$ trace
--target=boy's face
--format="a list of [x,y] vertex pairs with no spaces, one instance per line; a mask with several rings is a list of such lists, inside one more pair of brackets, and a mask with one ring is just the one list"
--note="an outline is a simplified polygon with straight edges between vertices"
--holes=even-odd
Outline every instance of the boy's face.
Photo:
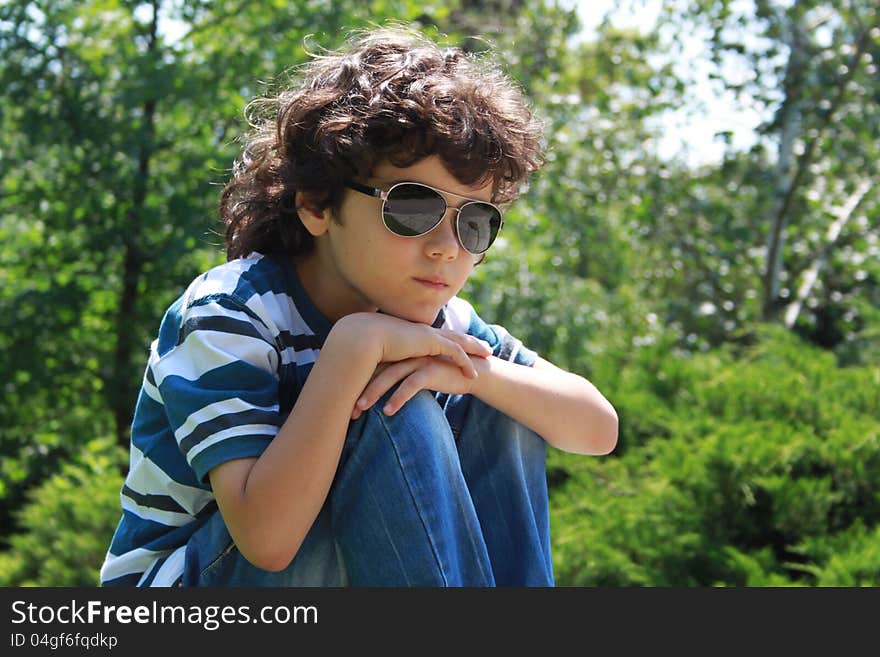
[[[456,213],[448,208],[440,224],[427,234],[414,237],[400,237],[386,228],[381,217],[382,199],[347,189],[339,213],[340,223],[326,220],[321,223],[312,253],[298,263],[303,283],[318,308],[332,321],[352,312],[376,310],[414,322],[432,323],[443,305],[459,292],[473,269],[478,258],[462,248],[457,239],[454,224]],[[420,182],[444,191],[478,200],[491,201],[491,183],[475,188],[459,183],[436,156],[431,156],[409,167],[400,168],[385,162],[378,166],[370,179],[356,182],[387,190],[395,182]],[[450,209],[461,206],[466,200],[455,196],[443,195]]]

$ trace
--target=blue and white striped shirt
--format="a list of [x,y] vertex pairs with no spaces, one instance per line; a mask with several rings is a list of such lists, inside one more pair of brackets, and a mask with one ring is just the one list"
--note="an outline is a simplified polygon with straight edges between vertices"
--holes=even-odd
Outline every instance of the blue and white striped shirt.
[[[151,349],[132,424],[129,471],[121,492],[122,514],[100,574],[102,586],[169,586],[182,575],[185,546],[190,537],[218,508],[207,476],[211,469],[230,459],[260,456],[291,411],[331,326],[307,297],[288,258],[257,254],[231,261],[200,275],[167,310]],[[496,356],[530,366],[537,356],[499,326],[485,324],[466,301],[455,297],[444,308],[434,325],[474,335],[490,343]]]

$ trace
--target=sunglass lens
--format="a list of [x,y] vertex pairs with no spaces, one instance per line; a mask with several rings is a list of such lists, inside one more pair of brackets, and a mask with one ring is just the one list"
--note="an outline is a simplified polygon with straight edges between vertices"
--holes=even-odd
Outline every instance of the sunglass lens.
[[459,237],[463,246],[473,254],[480,254],[488,250],[498,234],[501,223],[501,217],[499,211],[494,206],[484,203],[475,202],[465,204],[461,210],[458,222]]
[[444,200],[438,193],[427,187],[417,184],[401,184],[392,188],[385,202],[383,212],[383,218],[387,227],[393,232],[402,236],[417,236],[426,233],[435,227],[442,218],[446,209],[446,204]]

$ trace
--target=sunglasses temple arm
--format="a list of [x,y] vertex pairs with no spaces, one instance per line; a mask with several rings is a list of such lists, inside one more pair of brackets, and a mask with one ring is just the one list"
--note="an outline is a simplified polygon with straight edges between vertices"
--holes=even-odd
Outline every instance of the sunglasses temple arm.
[[383,200],[387,199],[388,192],[384,190],[364,185],[352,181],[345,183],[348,187],[356,191],[358,191],[367,195],[379,198]]

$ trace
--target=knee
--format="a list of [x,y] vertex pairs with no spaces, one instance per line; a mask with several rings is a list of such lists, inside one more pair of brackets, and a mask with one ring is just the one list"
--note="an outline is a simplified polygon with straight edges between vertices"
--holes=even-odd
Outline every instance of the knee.
[[352,459],[356,461],[389,458],[399,460],[395,454],[416,452],[426,457],[432,453],[442,454],[455,449],[451,430],[440,406],[428,391],[420,391],[393,415],[386,415],[382,409],[393,391],[390,391],[349,425],[339,465],[344,466]]
[[403,405],[394,415],[386,415],[382,409],[387,401],[393,393],[393,388],[369,410],[381,421],[388,430],[393,432],[404,431],[409,434],[424,435],[424,434],[437,435],[451,434],[451,430],[447,419],[441,407],[437,402],[432,393],[425,390],[420,391]]

